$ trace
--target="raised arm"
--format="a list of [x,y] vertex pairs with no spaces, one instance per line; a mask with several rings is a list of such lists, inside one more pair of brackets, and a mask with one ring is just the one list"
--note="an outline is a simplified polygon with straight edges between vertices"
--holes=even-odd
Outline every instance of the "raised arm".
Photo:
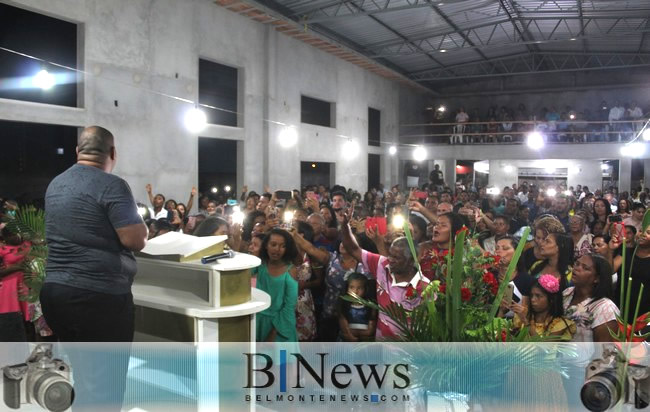
[[303,236],[294,229],[292,229],[291,233],[294,240],[300,249],[307,253],[309,256],[322,265],[326,265],[329,261],[330,256],[328,252],[325,250],[317,248],[310,242],[303,238]]
[[190,216],[189,215],[191,210],[194,202],[194,200],[197,194],[197,190],[196,187],[192,187],[189,200],[188,201],[186,207],[186,215]]
[[358,262],[362,262],[362,250],[358,244],[352,233],[352,230],[349,223],[350,216],[349,213],[343,213],[343,221],[341,225],[342,238],[342,242],[348,253],[354,257]]
[[494,233],[494,227],[495,229],[494,223],[491,219],[484,214],[482,210],[478,209],[480,210],[480,218],[486,225],[486,226],[490,231]]
[[435,214],[425,207],[418,201],[411,201],[409,207],[410,210],[413,210],[418,212],[422,214],[431,224],[435,224],[437,220],[437,215]]
[[154,197],[152,191],[152,186],[150,183],[146,185],[146,189],[149,200],[151,205],[153,206],[153,201]]
[[376,246],[379,254],[383,256],[388,256],[388,252],[384,236],[380,234],[378,229],[368,227],[365,231],[368,238],[370,238]]

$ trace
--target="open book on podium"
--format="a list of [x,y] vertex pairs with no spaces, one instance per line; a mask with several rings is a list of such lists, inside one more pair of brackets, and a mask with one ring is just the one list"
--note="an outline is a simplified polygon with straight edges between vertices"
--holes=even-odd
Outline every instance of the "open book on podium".
[[198,237],[177,232],[169,232],[160,236],[154,238],[148,241],[144,249],[136,253],[137,256],[177,262],[185,262],[198,260],[205,256],[223,253],[227,236],[214,236]]

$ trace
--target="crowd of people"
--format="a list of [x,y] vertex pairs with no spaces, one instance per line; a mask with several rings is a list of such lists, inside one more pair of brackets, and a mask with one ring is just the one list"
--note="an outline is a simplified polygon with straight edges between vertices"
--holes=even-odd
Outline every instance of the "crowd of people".
[[[455,234],[464,226],[469,227],[482,250],[500,258],[492,271],[502,279],[525,227],[532,228],[525,249],[512,279],[513,295],[511,304],[502,303],[500,316],[513,317],[515,327],[529,326],[532,334],[554,334],[574,341],[606,341],[611,339],[608,329],[615,326],[618,305],[616,289],[623,257],[623,238],[631,260],[632,248],[637,248],[632,274],[632,301],[636,302],[638,288],[650,275],[650,229],[642,232],[642,219],[650,201],[649,188],[619,193],[616,188],[592,191],[587,187],[560,187],[552,197],[546,187],[523,182],[506,187],[498,194],[488,194],[485,187],[475,191],[443,186],[436,174],[432,172],[432,181],[420,188],[403,191],[397,185],[386,191],[381,185],[363,194],[343,187],[308,186],[300,190],[274,192],[267,188],[259,194],[244,187],[239,199],[214,199],[192,188],[186,205],[154,193],[150,184],[145,188],[151,205],[139,204],[139,212],[148,226],[150,239],[174,230],[196,236],[226,235],[229,249],[258,256],[263,262],[253,275],[253,285],[271,295],[271,306],[257,316],[257,338],[261,341],[370,341],[394,336],[397,332],[394,324],[382,314],[342,299],[347,294],[376,301],[381,305],[396,303],[410,309],[420,301],[406,296],[409,286],[422,287],[439,276],[435,262],[447,253]],[[29,321],[29,313],[18,298],[21,272],[19,258],[30,245],[3,230],[1,281],[3,285],[0,307],[3,313],[21,314],[21,321]],[[417,250],[420,272],[417,268],[400,224],[400,219],[407,219]],[[4,201],[4,219],[11,218],[17,207],[14,201]],[[650,310],[650,291],[641,296],[641,314]],[[198,214],[190,212],[198,196]]]
[[[650,274],[650,230],[642,234],[641,223],[650,199],[648,188],[619,193],[615,187],[591,192],[588,187],[559,187],[552,197],[546,187],[526,183],[505,187],[499,195],[488,194],[484,187],[474,191],[444,187],[434,172],[431,182],[416,190],[403,191],[397,186],[385,191],[381,186],[363,194],[343,187],[308,186],[300,190],[273,192],[267,187],[261,195],[244,187],[238,200],[218,201],[201,195],[198,214],[187,216],[189,208],[159,194],[152,197],[153,210],[146,210],[151,238],[175,229],[198,236],[227,235],[229,248],[261,257],[263,263],[255,273],[256,286],[272,295],[272,306],[258,316],[257,339],[265,341],[352,341],[382,339],[397,333],[390,320],[365,308],[342,300],[341,296],[352,294],[376,301],[381,305],[396,303],[409,307],[419,302],[405,297],[407,287],[436,280],[436,258],[445,254],[455,233],[464,225],[470,228],[483,251],[501,257],[493,271],[503,277],[525,226],[531,228],[531,235],[513,278],[514,293],[511,306],[502,308],[501,315],[515,318],[515,325],[535,325],[530,331],[536,333],[551,333],[582,341],[611,340],[608,329],[614,326],[618,303],[615,291],[622,261],[623,237],[630,257],[632,248],[638,247],[633,267],[634,291]],[[407,218],[417,248],[421,272],[417,272],[402,229],[390,223]],[[650,297],[644,293],[641,312],[650,310]],[[197,193],[193,188],[188,205]]]
[[493,105],[483,114],[477,107],[467,111],[464,106],[450,112],[443,105],[436,109],[432,108],[433,114],[430,128],[431,136],[437,137],[437,141],[443,142],[448,138],[450,144],[517,142],[523,142],[530,131],[542,132],[548,142],[619,142],[627,140],[642,129],[644,121],[648,119],[648,109],[644,110],[637,102],[623,103],[616,101],[611,106],[604,100],[596,107],[577,110],[568,105],[559,109],[554,106],[543,107],[539,112],[531,111],[523,104],[519,104],[517,108]]

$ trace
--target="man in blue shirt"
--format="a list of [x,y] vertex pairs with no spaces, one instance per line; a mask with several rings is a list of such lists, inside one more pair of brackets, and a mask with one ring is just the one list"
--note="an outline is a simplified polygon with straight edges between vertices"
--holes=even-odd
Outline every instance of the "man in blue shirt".
[[[46,237],[48,248],[46,278],[40,296],[44,317],[56,336],[63,342],[132,342],[134,333],[134,307],[131,287],[136,271],[136,262],[132,252],[144,248],[148,232],[139,214],[128,184],[122,179],[111,174],[116,162],[116,154],[113,135],[104,128],[93,126],[83,130],[77,142],[77,163],[52,180],[47,190],[45,199]],[[77,408],[107,408],[117,410],[121,407],[128,361],[128,351],[111,357],[111,361],[98,363],[96,359],[85,357],[76,346],[70,353],[74,377]]]

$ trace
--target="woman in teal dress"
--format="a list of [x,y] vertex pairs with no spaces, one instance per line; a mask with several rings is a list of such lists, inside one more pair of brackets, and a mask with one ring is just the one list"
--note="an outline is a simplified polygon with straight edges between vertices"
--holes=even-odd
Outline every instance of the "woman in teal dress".
[[256,315],[256,340],[266,342],[298,342],[295,312],[298,294],[297,269],[292,263],[297,255],[297,249],[293,239],[287,231],[280,229],[272,229],[263,241],[260,252],[262,263],[257,272],[257,288],[271,295],[271,306]]

